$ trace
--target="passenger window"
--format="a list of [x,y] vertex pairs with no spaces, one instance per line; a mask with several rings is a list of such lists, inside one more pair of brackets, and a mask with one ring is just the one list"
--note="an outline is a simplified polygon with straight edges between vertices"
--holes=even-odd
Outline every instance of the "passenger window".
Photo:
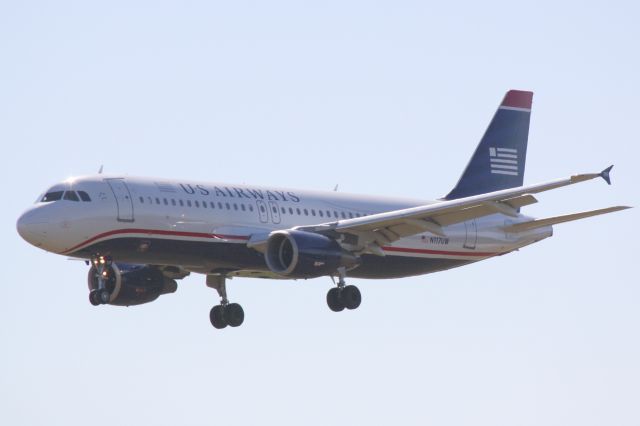
[[344,219],[346,219],[346,216],[344,211],[342,212],[341,213],[341,217]]
[[77,195],[75,191],[66,191],[63,198],[64,200],[77,201],[75,202],[79,201],[78,195]]
[[254,211],[253,205],[249,205],[249,209],[251,213],[252,212]]
[[246,211],[246,208],[244,204],[241,204],[241,209],[242,211]]
[[196,200],[194,203],[195,203],[195,207],[199,208],[199,201]]
[[171,199],[171,202],[172,206],[176,206],[176,202],[175,199]]
[[283,206],[281,209],[281,213],[284,214],[286,214],[286,210]]
[[82,201],[86,202],[90,202],[91,200],[91,199],[87,192],[83,191],[78,191],[78,193]]
[[277,208],[274,206],[272,206],[272,209],[273,213],[277,213]]
[[184,205],[184,203],[182,199],[179,200],[179,205],[183,207]]
[[321,210],[318,211],[320,217],[323,217],[324,215],[323,211]]
[[49,202],[61,200],[63,195],[63,191],[54,191],[46,194],[44,196],[41,201],[42,202]]
[[308,216],[308,210],[306,209],[304,209],[304,212],[305,216]]
[[225,203],[227,211],[228,210],[230,210],[230,204],[229,203]]
[[218,205],[219,209],[223,209],[223,206],[221,202],[218,202]]
[[139,198],[140,203],[144,203],[144,199],[141,195]]
[[338,212],[336,211],[334,211],[334,214],[335,218],[339,218]]
[[164,205],[168,205],[168,201],[167,198],[163,198]]
[[354,218],[354,216],[352,212],[349,212],[349,218]]
[[293,208],[289,207],[289,212],[292,216],[293,214]]
[[239,210],[238,209],[238,206],[235,202],[233,205],[235,211]]
[[312,216],[316,216],[316,213],[314,209],[311,209],[311,212]]
[[260,207],[260,211],[263,213],[267,212],[266,211],[265,207],[261,205]]
[[159,198],[157,196],[155,199],[157,205],[160,205],[161,203]]
[[301,215],[301,213],[300,208],[296,208],[297,214],[297,215]]
[[191,200],[187,200],[187,205],[188,207],[192,207],[192,205]]
[[204,202],[202,202],[202,207],[205,208],[207,208],[207,202],[202,201]]
[[215,204],[212,200],[210,203],[210,205],[211,209],[215,209]]

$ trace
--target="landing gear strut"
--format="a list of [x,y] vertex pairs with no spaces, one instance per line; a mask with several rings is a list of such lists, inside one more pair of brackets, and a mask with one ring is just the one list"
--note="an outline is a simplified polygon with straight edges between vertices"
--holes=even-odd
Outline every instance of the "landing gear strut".
[[343,267],[338,268],[339,279],[336,287],[329,290],[327,294],[327,303],[330,309],[335,312],[343,311],[345,308],[351,310],[358,308],[360,306],[362,298],[359,289],[353,285],[346,285],[345,279],[346,275],[346,269]]
[[113,263],[111,256],[95,255],[91,257],[91,262],[95,269],[98,283],[98,288],[90,291],[89,298],[90,303],[95,306],[102,304],[107,304],[111,298],[111,294],[107,286],[110,276],[112,261]]
[[210,312],[210,320],[212,325],[217,329],[221,329],[227,326],[236,327],[241,325],[244,320],[244,312],[242,307],[237,303],[229,303],[226,291],[226,277],[223,275],[207,275],[206,283],[208,287],[216,289],[221,299],[220,304],[213,307]]

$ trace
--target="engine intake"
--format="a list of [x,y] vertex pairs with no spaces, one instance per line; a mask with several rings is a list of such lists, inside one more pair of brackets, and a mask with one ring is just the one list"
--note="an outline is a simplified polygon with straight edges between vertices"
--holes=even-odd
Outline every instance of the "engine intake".
[[[177,289],[177,284],[175,280],[165,277],[163,273],[157,268],[152,266],[141,265],[117,264],[113,263],[107,271],[106,288],[111,295],[108,304],[120,306],[127,306],[143,304],[156,300],[161,295],[175,292]],[[98,273],[94,265],[89,269],[88,280],[89,290],[93,290],[98,289]]]
[[268,239],[265,257],[267,265],[271,271],[281,275],[299,278],[313,278],[333,274],[338,268],[343,266],[349,268],[358,264],[359,260],[355,255],[344,250],[335,240],[323,235],[304,231],[287,230],[273,232]]

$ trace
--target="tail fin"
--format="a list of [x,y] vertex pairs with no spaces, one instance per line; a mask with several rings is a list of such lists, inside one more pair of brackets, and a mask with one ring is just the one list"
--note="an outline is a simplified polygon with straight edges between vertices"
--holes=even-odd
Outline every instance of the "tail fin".
[[505,189],[522,186],[523,182],[533,93],[526,91],[510,90],[506,94],[467,166],[456,186],[445,198],[449,200]]

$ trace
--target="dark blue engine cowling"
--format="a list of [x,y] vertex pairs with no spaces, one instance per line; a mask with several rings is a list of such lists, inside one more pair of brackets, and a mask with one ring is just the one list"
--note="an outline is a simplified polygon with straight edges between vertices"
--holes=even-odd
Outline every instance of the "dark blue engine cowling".
[[[165,277],[163,273],[157,267],[144,265],[114,264],[109,267],[106,285],[107,290],[109,290],[111,297],[108,304],[112,305],[125,306],[137,305],[147,303],[156,300],[160,295],[175,292],[177,289],[177,283],[172,279]],[[88,273],[88,281],[89,289],[93,290],[98,288],[98,273],[93,265]]]
[[348,268],[358,264],[357,257],[343,249],[334,239],[315,233],[293,230],[274,231],[269,237],[265,256],[266,263],[270,270],[278,274],[295,278],[312,278],[334,274],[339,267],[344,266]]

